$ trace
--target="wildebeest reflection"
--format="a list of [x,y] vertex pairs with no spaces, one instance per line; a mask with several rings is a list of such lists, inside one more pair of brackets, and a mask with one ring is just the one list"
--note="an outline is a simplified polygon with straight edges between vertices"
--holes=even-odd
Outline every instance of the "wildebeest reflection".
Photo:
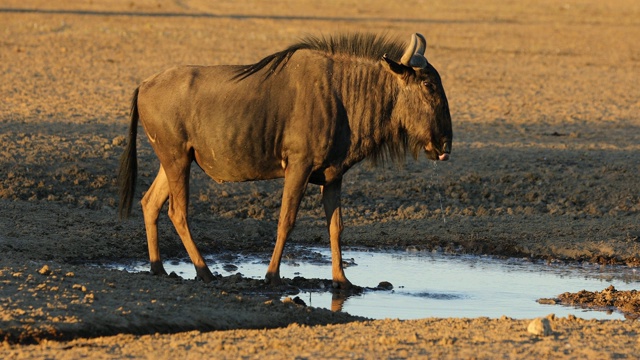
[[340,197],[342,177],[349,168],[365,158],[400,160],[409,152],[415,157],[423,150],[431,160],[449,160],[452,141],[452,131],[449,107],[439,74],[424,56],[426,41],[421,34],[413,34],[408,45],[379,35],[352,34],[325,38],[310,37],[251,65],[214,66],[181,66],[172,68],[148,78],[135,90],[132,102],[128,143],[121,159],[119,175],[120,193],[119,214],[122,219],[130,214],[137,172],[136,147],[137,126],[140,121],[161,165],[155,180],[141,201],[144,215],[152,273],[167,274],[161,261],[158,243],[157,219],[163,204],[169,199],[169,215],[201,279],[210,282],[213,277],[191,236],[187,216],[190,166],[194,160],[204,172],[219,183],[284,178],[284,187],[275,247],[266,275],[266,282],[280,284],[279,266],[286,240],[294,225],[300,202],[308,183],[320,185],[330,238],[334,287],[347,288],[351,286],[343,271],[340,240],[342,228]]

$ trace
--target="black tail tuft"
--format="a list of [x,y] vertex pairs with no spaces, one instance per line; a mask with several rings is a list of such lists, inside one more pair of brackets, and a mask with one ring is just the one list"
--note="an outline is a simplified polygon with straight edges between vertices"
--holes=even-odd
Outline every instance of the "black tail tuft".
[[137,87],[133,94],[130,115],[130,124],[127,144],[125,150],[120,159],[120,164],[117,181],[119,188],[119,198],[118,215],[121,220],[129,217],[131,211],[133,199],[135,192],[137,173],[137,156],[136,149],[137,131],[139,116],[137,104],[139,90]]

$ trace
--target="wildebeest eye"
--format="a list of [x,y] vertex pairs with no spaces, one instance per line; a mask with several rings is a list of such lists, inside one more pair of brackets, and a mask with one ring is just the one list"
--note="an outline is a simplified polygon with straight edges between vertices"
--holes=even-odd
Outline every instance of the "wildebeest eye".
[[429,86],[429,82],[427,81],[423,81],[422,84],[423,86],[428,87]]

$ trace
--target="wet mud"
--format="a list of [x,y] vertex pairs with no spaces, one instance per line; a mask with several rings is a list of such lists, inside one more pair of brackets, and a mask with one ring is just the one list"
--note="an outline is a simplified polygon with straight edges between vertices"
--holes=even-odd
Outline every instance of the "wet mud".
[[586,308],[596,309],[606,311],[612,311],[616,310],[622,312],[628,319],[637,319],[640,315],[640,295],[637,290],[633,290],[621,291],[617,290],[612,285],[601,291],[592,291],[584,290],[574,293],[567,292],[559,295],[558,299],[551,299],[551,301],[556,301],[564,305],[579,306]]

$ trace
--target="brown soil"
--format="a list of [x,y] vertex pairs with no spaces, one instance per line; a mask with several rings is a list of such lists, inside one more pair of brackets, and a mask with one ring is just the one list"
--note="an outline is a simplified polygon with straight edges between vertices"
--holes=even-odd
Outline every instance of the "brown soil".
[[[126,132],[129,97],[138,83],[149,75],[176,64],[252,63],[308,34],[361,31],[384,32],[406,39],[414,31],[427,35],[427,57],[441,73],[451,107],[455,134],[452,161],[434,166],[424,159],[374,168],[364,164],[347,173],[344,186],[345,245],[389,249],[413,248],[422,250],[638,266],[640,259],[640,124],[637,73],[640,63],[640,5],[631,0],[608,3],[599,1],[441,2],[338,1],[320,2],[155,1],[63,2],[6,0],[0,8],[0,271],[0,356],[4,358],[151,357],[307,358],[454,357],[610,358],[636,356],[640,351],[636,321],[587,321],[572,317],[551,319],[552,335],[539,337],[526,332],[528,320],[478,318],[368,321],[341,313],[269,299],[257,281],[227,277],[210,284],[176,278],[124,273],[87,265],[147,258],[144,228],[139,207],[128,222],[117,222],[115,175]],[[267,260],[272,249],[282,181],[218,185],[194,169],[190,210],[194,235],[202,251],[262,254]],[[317,187],[309,187],[291,243],[328,246]],[[145,140],[141,136],[139,194],[152,182],[158,163]],[[164,259],[186,255],[166,215],[159,223]],[[611,289],[604,289],[605,301],[589,300],[597,306],[615,306],[637,315],[637,305]],[[540,294],[541,298],[564,297],[559,294]]]

